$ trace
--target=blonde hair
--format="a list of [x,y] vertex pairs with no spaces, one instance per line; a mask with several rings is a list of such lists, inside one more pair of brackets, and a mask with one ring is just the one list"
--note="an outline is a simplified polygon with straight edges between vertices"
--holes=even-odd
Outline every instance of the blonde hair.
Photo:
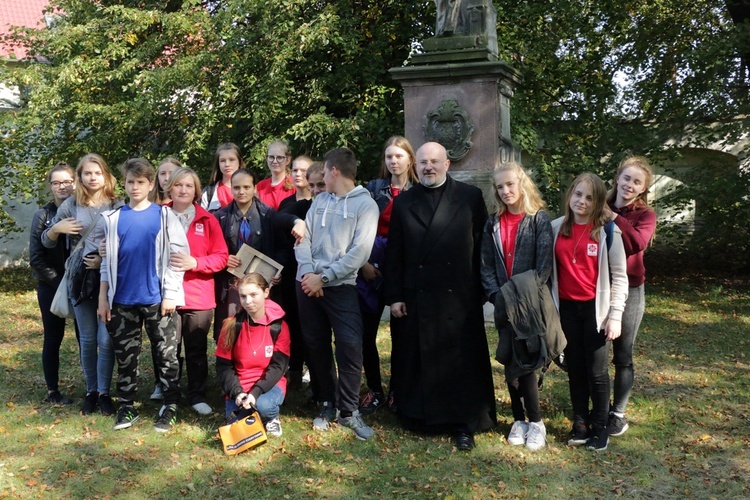
[[189,168],[185,167],[178,167],[172,172],[167,186],[164,192],[169,193],[176,183],[183,178],[187,176],[191,176],[194,183],[195,190],[193,202],[194,203],[198,202],[201,197],[201,185],[200,180],[196,172]]
[[604,211],[605,201],[606,187],[603,181],[595,174],[588,172],[584,172],[576,177],[569,187],[567,191],[565,199],[564,218],[560,228],[560,234],[566,237],[570,237],[574,220],[574,215],[570,207],[570,201],[574,192],[576,187],[582,182],[586,182],[591,186],[593,202],[592,211],[588,220],[593,223],[590,235],[591,239],[598,242],[600,230],[607,221]]
[[[221,347],[228,351],[232,350],[237,339],[238,334],[237,321],[246,321],[249,319],[245,309],[241,309],[236,315],[226,318],[222,325],[220,336],[222,339]],[[254,284],[264,291],[269,290],[269,285],[266,279],[260,273],[248,273],[232,284],[232,289],[239,290],[240,286]]]
[[91,194],[84,186],[82,180],[82,175],[83,167],[88,163],[93,163],[99,166],[102,172],[104,180],[104,186],[101,191],[100,199],[111,202],[117,199],[115,190],[116,184],[116,180],[105,160],[99,154],[90,153],[82,157],[77,164],[76,172],[76,186],[73,195],[76,204],[80,206],[87,206],[93,199]]
[[623,171],[631,166],[639,169],[645,174],[645,187],[642,193],[637,196],[633,203],[635,205],[639,205],[643,207],[649,208],[648,197],[648,192],[653,180],[653,173],[648,159],[642,156],[633,155],[625,158],[620,163],[615,174],[613,186],[606,194],[606,202],[613,205],[617,196],[617,183]]
[[[283,146],[285,153],[284,153],[286,158],[291,158],[291,151],[288,145],[285,141],[281,140],[274,140],[268,145],[267,150],[267,155],[270,148],[275,145]],[[285,168],[285,174],[283,182],[283,186],[285,190],[290,190],[294,188],[294,186],[290,179],[291,173],[288,164]]]
[[496,167],[493,173],[493,189],[495,213],[498,217],[504,213],[507,207],[500,197],[494,184],[499,173],[511,171],[515,173],[517,177],[520,194],[520,204],[522,212],[532,216],[536,214],[538,211],[546,208],[546,204],[543,200],[537,186],[525,170],[518,163],[505,163]]

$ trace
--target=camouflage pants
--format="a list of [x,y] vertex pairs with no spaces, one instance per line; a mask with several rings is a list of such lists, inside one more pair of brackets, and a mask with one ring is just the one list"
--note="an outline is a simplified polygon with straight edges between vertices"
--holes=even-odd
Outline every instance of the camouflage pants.
[[157,380],[162,384],[165,404],[177,404],[180,395],[179,374],[177,351],[180,340],[177,326],[176,313],[162,316],[160,312],[161,303],[145,306],[137,305],[131,306],[114,303],[111,312],[112,317],[107,326],[112,339],[118,370],[117,388],[120,401],[134,402],[137,394],[138,360],[142,345],[142,327],[144,327],[153,346],[154,364]]

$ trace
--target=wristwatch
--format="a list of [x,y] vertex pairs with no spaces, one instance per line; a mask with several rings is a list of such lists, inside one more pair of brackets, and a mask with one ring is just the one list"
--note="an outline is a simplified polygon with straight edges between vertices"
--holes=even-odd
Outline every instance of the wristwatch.
[[330,280],[329,279],[325,274],[321,274],[321,280],[323,284],[328,284]]

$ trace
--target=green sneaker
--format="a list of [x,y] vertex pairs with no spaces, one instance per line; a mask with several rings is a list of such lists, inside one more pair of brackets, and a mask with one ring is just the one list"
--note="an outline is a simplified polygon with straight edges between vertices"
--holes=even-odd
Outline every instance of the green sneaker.
[[175,404],[169,404],[161,407],[159,414],[155,421],[154,426],[155,431],[164,433],[169,431],[176,423],[176,416],[177,408]]
[[139,419],[139,415],[137,410],[130,404],[121,404],[117,413],[116,421],[113,427],[114,431],[115,430],[125,429],[130,427]]

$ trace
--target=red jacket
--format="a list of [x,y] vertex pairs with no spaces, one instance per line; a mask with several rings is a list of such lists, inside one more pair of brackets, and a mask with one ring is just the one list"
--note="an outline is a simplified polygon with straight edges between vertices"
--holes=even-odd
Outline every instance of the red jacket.
[[[221,228],[217,219],[202,207],[195,203],[196,215],[188,230],[187,235],[191,256],[197,260],[197,267],[184,273],[183,284],[185,299],[185,305],[180,309],[195,310],[208,310],[216,307],[215,296],[214,274],[226,268],[228,257],[228,251]],[[171,206],[171,202],[167,205]]]

